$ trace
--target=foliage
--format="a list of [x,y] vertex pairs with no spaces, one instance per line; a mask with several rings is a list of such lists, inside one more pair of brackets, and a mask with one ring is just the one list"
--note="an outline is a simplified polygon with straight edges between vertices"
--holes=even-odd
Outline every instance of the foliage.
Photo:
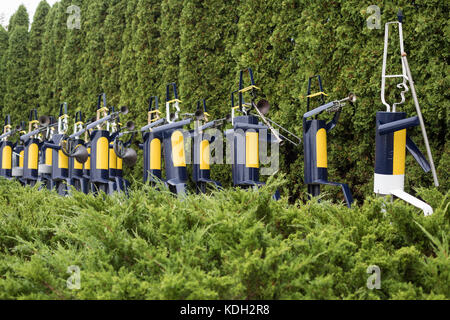
[[105,39],[104,44],[105,48],[105,52],[102,58],[103,75],[107,75],[102,78],[102,89],[108,94],[108,99],[113,106],[117,106],[120,100],[120,64],[121,56],[124,45],[122,37],[126,24],[125,13],[127,5],[125,1],[117,0],[112,0],[110,3],[104,24],[105,29],[109,31],[105,35]]
[[137,79],[136,62],[134,45],[132,41],[134,32],[137,28],[135,14],[138,1],[136,0],[125,1],[127,2],[125,17],[126,21],[126,25],[122,36],[122,40],[124,45],[122,52],[120,63],[120,89],[121,93],[120,100],[120,105],[132,106],[136,105],[135,93],[134,90],[136,85]]
[[[19,186],[17,182],[0,180],[0,299],[17,299],[449,299],[450,262],[449,258],[450,210],[449,193],[443,194],[436,190],[420,189],[419,194],[436,209],[434,214],[426,217],[417,209],[400,201],[391,202],[380,198],[368,198],[361,206],[351,209],[327,201],[289,204],[286,197],[277,202],[270,199],[274,191],[283,181],[273,181],[257,191],[227,190],[216,192],[212,196],[190,195],[180,200],[163,188],[159,191],[149,186],[136,183],[128,198],[121,194],[105,197],[77,193],[63,198],[52,192]],[[79,266],[81,273],[81,290],[71,290],[66,287],[67,267],[74,265]],[[381,288],[372,290],[366,287],[368,276],[366,270],[372,264],[381,268]]]
[[[42,42],[42,49],[41,60],[39,66],[39,73],[40,75],[38,91],[39,97],[39,102],[42,109],[39,111],[43,114],[48,113],[52,110],[56,112],[57,101],[54,92],[54,80],[57,75],[56,54],[57,48],[54,41],[56,32],[55,29],[57,27],[56,22],[57,21],[56,16],[61,4],[60,2],[56,2],[51,8],[46,18],[45,29]],[[37,106],[28,105],[29,111]]]
[[81,67],[80,84],[80,91],[82,94],[80,102],[82,106],[88,106],[92,107],[95,103],[98,94],[102,92],[102,81],[105,76],[100,63],[105,51],[104,44],[104,39],[105,33],[103,23],[106,17],[107,11],[107,2],[99,0],[87,1],[83,8],[86,7],[82,12],[84,19],[81,27],[84,33],[84,43],[79,66]]
[[8,27],[8,32],[12,33],[15,27],[19,27],[20,26],[25,27],[28,31],[29,25],[29,16],[27,11],[24,5],[20,5],[16,12],[11,16]]
[[[160,79],[159,58],[158,59],[160,40],[159,28],[160,22],[160,1],[139,0],[136,9],[137,13],[136,17],[136,24],[137,28],[133,35],[133,40],[134,48],[137,52],[136,57],[136,62],[137,82],[134,82],[136,103],[134,107],[140,110],[145,110],[148,106],[147,101],[149,97],[155,95],[155,90],[159,84]],[[142,123],[147,122],[147,116],[146,112],[141,112],[135,119]]]
[[7,60],[8,40],[8,33],[1,25],[0,28],[0,103],[1,105],[0,112],[3,107],[4,95],[5,95],[6,87],[6,64]]
[[29,36],[27,27],[23,26],[15,26],[9,37],[9,43],[6,55],[6,93],[4,97],[4,101],[5,105],[2,111],[6,114],[14,114],[13,116],[16,120],[21,118],[25,115],[28,98],[26,93],[27,87],[27,81],[29,76],[28,69],[28,42]]
[[39,97],[38,95],[39,79],[39,69],[35,66],[39,66],[41,60],[43,37],[45,30],[45,25],[46,17],[50,9],[50,7],[45,0],[40,2],[36,10],[31,27],[29,38],[28,48],[29,54],[29,81],[27,91],[27,95],[29,100],[27,103],[31,105],[37,105]]

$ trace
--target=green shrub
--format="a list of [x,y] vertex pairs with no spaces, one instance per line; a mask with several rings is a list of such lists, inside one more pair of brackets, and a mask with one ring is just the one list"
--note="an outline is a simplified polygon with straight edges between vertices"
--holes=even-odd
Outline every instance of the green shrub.
[[[19,185],[2,179],[0,185],[0,299],[449,299],[450,262],[448,236],[450,232],[449,194],[444,195],[435,190],[420,189],[419,194],[435,208],[434,214],[426,217],[417,209],[400,201],[386,201],[382,198],[370,198],[352,209],[323,200],[319,203],[314,199],[305,204],[289,204],[286,197],[278,201],[270,200],[274,190],[285,182],[273,181],[257,191],[225,190],[209,195],[190,195],[180,200],[163,188],[159,191],[136,182],[128,197],[118,194],[109,197],[75,194],[62,198],[55,193]],[[81,271],[81,290],[67,289],[67,267],[78,265]],[[366,272],[369,265],[377,265],[381,270],[381,288],[370,290],[365,286],[369,276]]]

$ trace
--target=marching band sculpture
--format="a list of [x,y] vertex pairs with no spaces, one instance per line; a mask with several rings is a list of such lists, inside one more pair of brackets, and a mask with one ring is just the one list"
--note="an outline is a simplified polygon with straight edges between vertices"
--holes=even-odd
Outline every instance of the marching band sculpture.
[[[324,185],[341,186],[347,206],[350,207],[353,201],[352,195],[347,184],[328,181],[327,139],[327,133],[331,131],[337,124],[342,108],[347,100],[352,105],[356,100],[355,94],[350,93],[348,97],[341,100],[335,101],[325,104],[324,99],[325,94],[322,85],[321,77],[317,75],[320,91],[311,95],[311,81],[315,76],[309,78],[308,84],[307,103],[307,111],[303,116],[304,155],[304,181],[308,186],[308,193],[312,196],[319,196],[320,192],[320,184]],[[321,105],[310,111],[310,97],[321,96]],[[334,113],[332,120],[328,123],[324,120],[317,119],[317,116],[325,111]],[[316,119],[307,120],[312,117]]]
[[[121,107],[119,111],[107,105],[105,92],[98,96],[96,117],[85,123],[81,111],[76,112],[72,135],[66,135],[69,128],[67,103],[61,104],[57,122],[53,117],[42,115],[38,118],[37,109],[30,110],[28,132],[24,131],[26,126],[24,122],[12,129],[10,114],[6,115],[3,131],[0,137],[0,176],[9,179],[18,179],[22,184],[32,186],[39,182],[42,187],[55,190],[61,195],[69,195],[72,188],[85,193],[103,193],[127,192],[130,183],[123,177],[123,165],[133,166],[138,158],[136,152],[131,146],[137,132],[141,133],[143,142],[137,144],[143,151],[143,181],[154,186],[163,182],[174,194],[181,195],[186,193],[188,178],[186,151],[191,141],[193,160],[192,174],[196,193],[205,193],[209,184],[220,188],[220,183],[211,179],[211,145],[217,138],[206,129],[223,127],[229,121],[232,128],[224,131],[231,144],[233,185],[245,188],[259,187],[264,184],[259,179],[261,142],[281,144],[287,141],[297,147],[301,142],[300,138],[267,117],[270,107],[269,102],[263,98],[256,101],[261,91],[255,84],[252,69],[248,68],[239,72],[239,88],[231,93],[231,114],[225,118],[210,121],[205,99],[198,101],[195,113],[180,114],[180,102],[175,82],[166,86],[166,99],[165,118],[159,108],[157,95],[148,99],[147,124],[137,131],[132,120],[122,126],[119,116],[128,114],[128,107]],[[376,112],[374,193],[395,196],[423,210],[426,216],[434,211],[428,204],[404,192],[405,156],[407,149],[425,171],[432,171],[434,184],[439,186],[424,123],[403,44],[402,15],[400,10],[397,22],[388,22],[385,26],[385,38],[382,68],[381,99],[387,110]],[[321,184],[341,187],[348,207],[354,202],[348,184],[328,181],[327,134],[336,126],[343,106],[347,103],[353,104],[357,97],[351,93],[345,98],[326,103],[320,76],[309,77],[306,110],[303,120],[304,181],[310,196],[319,196]],[[387,50],[390,25],[398,25],[402,75],[386,75]],[[387,78],[401,78],[402,82],[396,86],[401,89],[401,101],[389,105],[384,97]],[[406,129],[419,125],[421,129],[427,151],[428,161],[406,134]],[[411,91],[418,116],[406,118],[406,112],[397,112],[397,106],[405,103],[405,94]],[[311,80],[317,77],[320,92],[311,93]],[[310,99],[314,97],[320,97],[320,105],[310,111]],[[317,118],[325,111],[334,114],[330,122]],[[244,77],[247,73],[250,80],[248,85],[244,86]],[[130,134],[130,138],[125,142],[120,139]],[[187,130],[191,123],[195,124],[192,130]],[[162,168],[163,161],[165,165],[165,179]],[[234,103],[237,94],[238,104]]]
[[[386,112],[380,111],[376,113],[376,150],[374,182],[374,193],[382,195],[388,195],[395,196],[423,210],[425,215],[433,214],[433,209],[426,203],[404,192],[405,164],[406,149],[410,152],[425,172],[432,171],[435,186],[439,185],[422,115],[407,58],[407,55],[404,50],[402,25],[403,15],[401,11],[398,12],[398,21],[385,23],[385,32],[384,49],[382,69],[381,98],[382,103],[386,106]],[[388,48],[389,26],[398,24],[401,63],[402,71],[402,75],[386,75],[386,65]],[[403,81],[396,86],[401,89],[401,101],[393,104],[392,109],[385,99],[386,78],[401,78]],[[411,139],[407,136],[406,129],[419,125],[420,124],[428,156],[428,161]],[[405,103],[405,94],[410,88],[417,113],[417,116],[406,118],[406,112],[396,112],[396,106]]]

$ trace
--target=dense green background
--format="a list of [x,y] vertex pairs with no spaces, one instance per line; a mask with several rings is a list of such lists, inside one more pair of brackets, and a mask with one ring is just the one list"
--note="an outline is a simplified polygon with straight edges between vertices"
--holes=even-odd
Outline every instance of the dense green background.
[[[379,97],[384,23],[396,19],[397,8],[401,7],[407,19],[404,24],[405,44],[432,146],[442,190],[449,189],[448,172],[450,157],[447,127],[449,120],[449,14],[450,10],[448,1],[367,1],[245,0],[239,1],[159,0],[63,0],[50,7],[44,0],[39,6],[28,32],[28,15],[22,5],[11,19],[7,32],[0,27],[0,102],[2,115],[11,114],[15,123],[25,118],[29,111],[39,102],[41,114],[56,113],[58,103],[68,101],[72,114],[79,109],[92,117],[98,93],[105,91],[112,105],[129,105],[132,119],[143,125],[146,117],[146,98],[153,95],[163,96],[166,83],[176,81],[179,85],[183,111],[191,113],[197,100],[207,98],[211,113],[216,119],[229,113],[229,93],[237,88],[238,70],[247,67],[253,68],[257,85],[262,88],[272,106],[270,117],[300,135],[302,131],[301,118],[306,109],[305,100],[300,97],[305,94],[308,76],[322,74],[325,90],[332,99],[341,99],[353,90],[359,98],[356,108],[344,109],[340,124],[329,136],[329,180],[347,182],[359,200],[372,193],[374,154],[374,120],[376,110],[384,110]],[[282,146],[281,171],[286,173],[290,186],[283,191],[294,199],[305,199],[306,188],[302,182],[303,170],[302,146],[295,148]],[[431,175],[423,173],[412,157],[407,157],[407,188],[431,185]],[[68,30],[66,7],[76,3],[81,9],[81,29]],[[374,3],[381,8],[381,29],[368,29],[366,8]],[[228,186],[231,176],[230,168],[214,166],[213,177]],[[397,46],[392,46],[392,66],[400,67]],[[419,129],[410,129],[409,134],[423,147]],[[410,116],[416,113],[409,96],[408,103],[402,107]],[[132,173],[137,177],[141,170],[139,164]],[[332,187],[329,192],[336,194],[340,191]]]

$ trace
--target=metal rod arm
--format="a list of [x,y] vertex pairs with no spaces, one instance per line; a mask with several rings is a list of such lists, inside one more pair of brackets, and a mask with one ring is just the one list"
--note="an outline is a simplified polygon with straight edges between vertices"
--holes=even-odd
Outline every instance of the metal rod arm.
[[158,120],[149,124],[145,126],[140,129],[141,132],[145,132],[145,131],[149,130],[154,127],[164,123],[165,121],[165,120],[163,117],[162,119],[158,119]]
[[434,184],[437,188],[439,185],[437,175],[428,139],[424,122],[419,104],[415,88],[410,69],[405,52],[403,52],[401,56],[404,67],[405,67],[411,90],[416,110],[425,144],[427,152],[428,158],[430,164],[434,182]]

